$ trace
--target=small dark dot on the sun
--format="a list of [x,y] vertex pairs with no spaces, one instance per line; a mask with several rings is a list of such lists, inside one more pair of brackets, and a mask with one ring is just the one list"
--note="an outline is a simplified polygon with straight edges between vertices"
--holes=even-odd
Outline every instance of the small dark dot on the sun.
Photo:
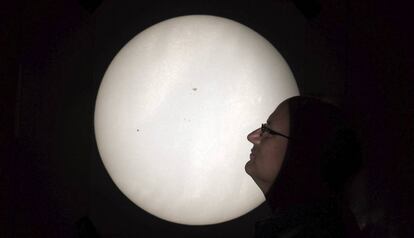
[[140,129],[137,129],[137,133],[139,130]]
[[197,88],[194,88],[191,90],[196,91],[197,91]]

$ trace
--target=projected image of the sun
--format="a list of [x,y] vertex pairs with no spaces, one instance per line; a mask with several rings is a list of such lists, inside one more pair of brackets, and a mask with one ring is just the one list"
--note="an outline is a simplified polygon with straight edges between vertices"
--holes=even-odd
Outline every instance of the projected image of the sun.
[[127,43],[115,57],[105,73],[98,92],[95,111],[95,131],[98,148],[105,167],[116,185],[137,206],[158,217],[176,223],[192,225],[202,225],[220,223],[242,216],[262,203],[265,199],[261,191],[249,176],[245,173],[244,166],[249,159],[250,145],[246,138],[248,133],[262,123],[282,100],[299,94],[293,75],[284,59],[268,41],[250,28],[229,19],[204,15],[194,15],[173,18],[154,25],[140,33]]

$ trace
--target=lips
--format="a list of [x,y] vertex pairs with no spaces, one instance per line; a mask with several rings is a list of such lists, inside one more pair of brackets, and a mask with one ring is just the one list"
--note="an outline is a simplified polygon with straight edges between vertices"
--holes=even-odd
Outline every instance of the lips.
[[255,154],[253,149],[252,148],[250,155],[250,159],[254,159],[255,158]]

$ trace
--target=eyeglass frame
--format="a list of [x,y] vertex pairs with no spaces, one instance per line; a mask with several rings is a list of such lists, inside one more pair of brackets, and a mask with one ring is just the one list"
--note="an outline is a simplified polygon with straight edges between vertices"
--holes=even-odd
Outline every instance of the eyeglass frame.
[[292,139],[291,137],[275,131],[270,128],[269,127],[267,123],[262,123],[261,129],[261,133],[260,133],[261,135],[266,132],[267,132],[272,135],[278,135],[283,137],[287,139]]

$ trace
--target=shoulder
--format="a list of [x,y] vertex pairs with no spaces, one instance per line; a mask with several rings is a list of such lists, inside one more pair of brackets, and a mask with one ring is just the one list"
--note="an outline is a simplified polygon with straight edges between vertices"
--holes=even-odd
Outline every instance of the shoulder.
[[285,211],[275,213],[273,216],[267,219],[257,222],[255,226],[255,238],[309,238],[313,237],[324,238],[340,238],[345,237],[345,229],[340,215],[336,208],[328,205],[317,206],[297,207],[285,210]]

